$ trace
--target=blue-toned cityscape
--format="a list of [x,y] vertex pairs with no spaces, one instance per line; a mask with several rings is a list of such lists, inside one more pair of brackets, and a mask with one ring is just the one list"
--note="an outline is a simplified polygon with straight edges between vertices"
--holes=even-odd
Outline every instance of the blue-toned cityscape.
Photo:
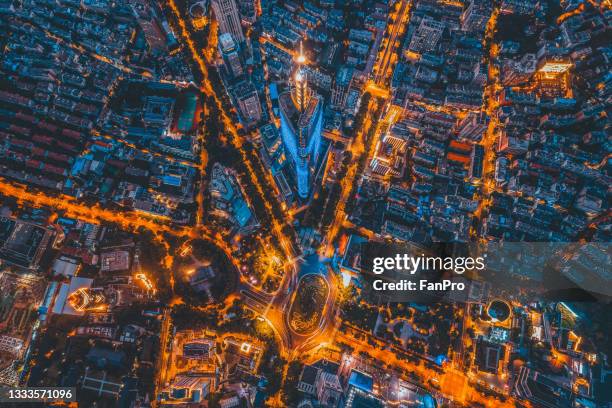
[[[0,406],[266,408],[601,408],[612,407],[612,310],[611,207],[612,1],[599,0],[0,0]],[[18,401],[10,394],[46,387],[75,391],[75,400]]]

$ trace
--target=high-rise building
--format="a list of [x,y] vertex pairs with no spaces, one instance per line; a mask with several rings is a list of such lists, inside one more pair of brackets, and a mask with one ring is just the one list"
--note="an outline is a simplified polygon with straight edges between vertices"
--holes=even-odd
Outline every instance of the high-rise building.
[[245,40],[241,25],[238,7],[236,1],[237,0],[213,0],[211,4],[216,18],[219,25],[219,29],[221,33],[229,33],[232,35],[233,39],[240,43]]
[[445,26],[444,23],[439,22],[430,18],[423,18],[421,21],[419,26],[412,37],[409,46],[409,50],[411,51],[420,53],[430,51],[434,49],[442,35]]
[[307,199],[311,191],[311,186],[314,169],[317,163],[320,149],[323,118],[323,98],[311,89],[308,82],[308,74],[304,67],[305,58],[300,50],[300,54],[296,60],[297,65],[291,80],[291,90],[279,95],[279,103],[281,123],[281,135],[285,149],[290,159],[291,167],[293,171],[299,197],[303,199]]
[[244,73],[240,53],[240,49],[232,37],[231,33],[224,33],[219,35],[218,48],[224,64],[224,67],[227,73],[232,79],[240,76]]
[[252,82],[248,81],[242,81],[233,88],[233,92],[241,115],[247,126],[253,125],[259,122],[262,116],[262,110],[257,91]]
[[264,162],[270,170],[273,175],[277,174],[284,164],[285,158],[284,148],[278,128],[272,123],[268,123],[258,129],[262,146],[261,151]]
[[331,99],[332,106],[336,108],[343,108],[348,95],[348,91],[352,83],[353,75],[353,68],[351,67],[345,66],[339,69],[335,77],[334,83],[332,88]]

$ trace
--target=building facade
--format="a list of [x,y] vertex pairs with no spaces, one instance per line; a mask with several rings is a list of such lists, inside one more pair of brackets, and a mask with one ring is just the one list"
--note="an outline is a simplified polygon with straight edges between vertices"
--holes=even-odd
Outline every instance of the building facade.
[[257,91],[255,87],[251,81],[242,81],[233,88],[233,92],[235,96],[236,103],[238,104],[239,112],[246,125],[249,126],[256,124],[262,119],[262,109]]
[[240,48],[236,43],[230,33],[223,33],[219,35],[218,48],[222,58],[224,67],[228,75],[232,78],[236,78],[240,76],[244,73],[240,53]]
[[441,37],[444,30],[444,24],[435,20],[428,18],[423,18],[418,28],[413,35],[410,42],[409,49],[415,52],[421,53],[433,50],[436,46]]
[[221,33],[230,33],[235,40],[240,43],[245,40],[241,25],[238,7],[236,1],[237,0],[212,0],[212,8],[219,25],[219,29]]
[[339,69],[335,77],[334,83],[332,89],[331,98],[332,106],[339,109],[343,108],[346,101],[348,95],[348,91],[352,83],[353,77],[353,68],[346,66]]
[[472,0],[466,10],[461,14],[461,28],[465,31],[473,31],[484,32],[492,11],[490,2],[479,0]]

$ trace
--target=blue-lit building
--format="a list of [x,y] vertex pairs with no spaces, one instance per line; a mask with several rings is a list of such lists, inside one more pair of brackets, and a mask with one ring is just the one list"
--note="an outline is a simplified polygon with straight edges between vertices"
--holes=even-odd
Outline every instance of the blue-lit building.
[[292,76],[290,91],[284,93],[279,96],[279,102],[281,125],[281,136],[294,178],[298,195],[302,199],[307,199],[311,193],[315,170],[321,149],[323,114],[323,98],[310,88],[308,82],[308,75],[302,64],[306,61],[301,53],[296,60],[296,68]]
[[243,66],[240,47],[233,38],[230,33],[224,33],[219,35],[218,40],[218,45],[219,53],[223,60],[223,67],[229,79],[232,80],[243,75],[244,71]]

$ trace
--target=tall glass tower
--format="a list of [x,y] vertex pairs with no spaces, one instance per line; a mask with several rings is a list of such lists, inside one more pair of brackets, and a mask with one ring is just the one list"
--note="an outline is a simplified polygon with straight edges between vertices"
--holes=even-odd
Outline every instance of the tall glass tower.
[[307,199],[311,192],[312,180],[321,146],[321,138],[323,119],[323,98],[310,88],[308,82],[308,73],[304,66],[306,61],[300,43],[300,52],[295,61],[294,71],[291,78],[290,90],[279,96],[279,102],[281,125],[281,136],[285,149],[288,154],[297,185],[298,196],[302,199]]

